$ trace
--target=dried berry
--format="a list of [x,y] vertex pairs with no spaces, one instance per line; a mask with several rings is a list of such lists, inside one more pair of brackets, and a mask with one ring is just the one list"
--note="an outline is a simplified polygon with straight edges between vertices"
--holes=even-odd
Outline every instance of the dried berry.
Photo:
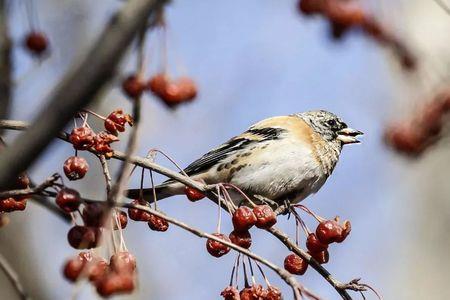
[[319,241],[325,244],[330,244],[334,242],[337,242],[341,237],[342,233],[342,229],[340,225],[334,220],[325,220],[320,223],[316,229],[316,234]]
[[240,300],[240,297],[239,292],[236,288],[232,286],[228,286],[222,291],[220,295],[225,299],[223,300]]
[[267,295],[267,290],[264,289],[261,285],[257,284],[254,285],[246,288],[244,288],[240,293],[240,300],[254,300],[265,299]]
[[122,273],[123,272],[128,273],[132,273],[136,268],[136,260],[134,256],[131,253],[127,252],[119,252],[111,256],[110,261],[110,266],[112,270],[118,273]]
[[195,98],[197,94],[197,89],[195,84],[192,79],[186,77],[182,77],[177,80],[171,80],[167,75],[163,74],[157,74],[150,79],[147,87],[167,105],[171,107],[175,106],[183,102],[189,101]]
[[408,155],[415,156],[419,155],[426,149],[426,145],[427,139],[423,132],[415,130],[408,124],[397,124],[387,128],[385,132],[385,139],[386,143],[393,147],[397,151]]
[[131,127],[133,124],[133,118],[128,114],[124,114],[123,110],[121,109],[117,109],[109,114],[109,115],[105,120],[104,125],[106,130],[111,133],[117,135],[119,131],[120,132],[124,132],[125,130],[125,124],[127,124],[128,123]]
[[153,214],[150,214],[150,218],[148,222],[148,225],[151,230],[163,232],[167,231],[169,227],[169,223],[164,219]]
[[282,294],[279,288],[278,288],[274,286],[269,286],[267,289],[267,294],[264,300],[281,300],[282,298]]
[[205,196],[203,193],[198,190],[197,189],[186,186],[184,192],[188,199],[193,202],[203,199]]
[[335,241],[338,243],[340,243],[344,241],[351,231],[351,224],[349,220],[346,220],[341,227],[342,229],[342,233],[340,237]]
[[96,283],[97,293],[103,297],[108,297],[114,294],[131,293],[134,289],[135,285],[134,284],[134,277],[130,274],[118,274],[113,272],[109,273]]
[[131,98],[139,98],[145,89],[145,84],[138,76],[134,75],[130,75],[123,81],[122,85],[122,89],[125,94]]
[[73,147],[77,150],[86,150],[92,147],[94,144],[95,133],[89,128],[84,126],[82,127],[74,128],[71,133],[69,137],[69,141],[73,144]]
[[103,203],[93,203],[85,205],[85,206],[82,213],[82,217],[84,222],[86,226],[96,227],[100,227],[103,226],[104,222],[105,206]]
[[275,212],[273,210],[270,206],[266,205],[258,205],[253,208],[253,212],[256,217],[257,220],[255,226],[259,228],[266,229],[267,229],[273,226],[277,221]]
[[[115,221],[114,222],[114,228],[115,230],[119,229],[119,227],[120,226],[121,230],[122,229],[126,228],[128,221],[127,214],[123,211],[118,211],[116,212],[117,216],[117,221]],[[119,223],[119,226],[117,225],[117,222]]]
[[[137,221],[149,222],[151,218],[151,214],[145,211],[140,210],[135,208],[129,208],[128,211],[128,215],[132,220]],[[136,205],[140,205],[147,206],[147,203],[142,201],[142,202],[138,200],[135,200],[131,202],[131,204]]]
[[325,251],[315,252],[309,252],[309,253],[318,263],[323,264],[327,263],[329,260],[329,254],[328,250],[323,250]]
[[246,206],[240,206],[234,213],[232,217],[232,222],[235,230],[239,231],[243,231],[248,230],[254,225],[256,224],[257,220],[256,216],[250,208]]
[[68,241],[71,246],[76,249],[88,249],[96,247],[98,242],[100,238],[100,232],[97,228],[82,226],[74,226],[69,230],[68,235]]
[[48,46],[48,40],[45,34],[41,32],[31,32],[26,35],[24,43],[26,48],[32,53],[37,55],[41,55],[47,50]]
[[76,190],[68,188],[62,188],[58,193],[56,197],[56,204],[64,211],[68,213],[73,212],[77,210],[80,204],[80,194]]
[[[230,248],[226,245],[220,242],[210,239],[208,239],[206,245],[207,250],[212,256],[216,257],[220,257],[226,254],[230,251]],[[225,235],[220,233],[213,233],[212,235],[216,236],[218,238],[228,242],[231,242],[229,238]]]
[[235,230],[230,233],[229,237],[232,243],[237,245],[241,247],[247,249],[251,247],[252,241],[250,233],[247,231],[237,231]]
[[285,257],[284,264],[284,268],[292,274],[298,275],[302,275],[306,272],[308,265],[307,261],[302,258],[296,254],[293,253]]
[[101,132],[95,136],[94,141],[94,150],[100,154],[104,154],[108,157],[112,157],[114,151],[113,150],[110,145],[111,143],[119,141],[119,139],[115,136],[107,132],[103,131]]
[[63,169],[65,174],[69,180],[75,180],[82,179],[85,175],[89,169],[89,166],[87,162],[84,158],[76,156],[71,156],[64,162]]
[[328,244],[325,244],[320,241],[317,237],[315,233],[310,233],[307,238],[306,242],[306,246],[307,248],[310,252],[315,253],[324,251],[328,249]]

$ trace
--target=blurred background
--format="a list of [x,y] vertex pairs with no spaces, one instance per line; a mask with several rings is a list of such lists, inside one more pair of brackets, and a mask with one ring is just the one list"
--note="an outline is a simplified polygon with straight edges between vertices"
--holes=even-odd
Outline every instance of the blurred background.
[[[199,96],[194,102],[172,111],[151,95],[145,94],[138,154],[143,156],[151,148],[156,147],[168,153],[183,166],[263,118],[315,109],[326,109],[340,116],[351,126],[365,132],[362,145],[346,146],[333,175],[319,192],[305,200],[304,204],[324,217],[340,216],[352,221],[352,233],[345,243],[331,246],[330,261],[325,267],[339,280],[346,281],[359,277],[374,287],[387,299],[450,299],[450,291],[446,286],[449,278],[450,260],[449,252],[450,202],[448,138],[444,139],[418,159],[409,159],[394,153],[383,144],[383,132],[389,121],[406,119],[423,102],[449,82],[450,44],[450,17],[432,1],[363,1],[363,5],[387,25],[418,54],[420,69],[415,72],[404,72],[390,52],[358,33],[350,34],[337,43],[330,36],[327,25],[321,18],[306,18],[297,11],[295,1],[252,0],[242,1],[173,1],[167,8],[169,71],[178,76],[186,75],[194,79],[199,87]],[[33,3],[40,27],[51,40],[51,56],[40,62],[31,58],[21,47],[23,37],[30,29],[23,1],[11,1],[9,24],[14,43],[14,100],[10,119],[31,121],[52,88],[72,63],[90,46],[109,18],[123,3],[115,0],[40,0]],[[205,242],[173,226],[165,233],[151,232],[145,223],[130,222],[124,233],[128,249],[138,258],[139,292],[116,299],[219,299],[219,293],[227,285],[235,255],[230,254],[220,259],[213,258],[205,250]],[[74,287],[61,276],[62,263],[77,252],[68,245],[66,236],[69,226],[47,210],[30,201],[25,212],[10,213],[11,224],[0,229],[0,251],[17,271],[26,289],[34,299],[68,299],[77,291],[80,299],[94,299],[98,297],[90,285],[84,284]],[[217,207],[208,201],[192,203],[180,196],[160,203],[163,212],[209,232],[215,231]],[[29,172],[34,182],[40,182],[55,171],[62,172],[63,161],[74,152],[71,146],[56,140]],[[98,160],[88,153],[80,153],[92,166],[85,180],[68,183],[87,197],[101,199],[105,197],[103,178]],[[280,265],[288,252],[278,241],[264,232],[253,230],[253,251]],[[130,103],[120,91],[118,78],[92,108],[103,115],[119,107],[131,112]],[[325,299],[338,299],[336,292],[311,268],[299,281]],[[161,62],[157,54],[160,40],[152,33],[147,45],[147,74],[154,74]],[[13,299],[17,297],[3,273],[0,273],[0,299]],[[122,63],[122,76],[134,70],[136,53],[132,50]],[[279,226],[293,236],[295,232],[295,220],[279,217]],[[269,280],[283,290],[288,300],[292,291],[268,269]],[[223,232],[232,230],[230,219],[224,218]],[[138,175],[131,179],[130,186],[138,187]],[[127,136],[122,134],[122,141],[116,148],[123,149]],[[110,166],[114,173],[119,164],[111,160]],[[6,140],[11,141],[17,134],[8,132]],[[160,157],[157,161],[166,166],[171,166]]]

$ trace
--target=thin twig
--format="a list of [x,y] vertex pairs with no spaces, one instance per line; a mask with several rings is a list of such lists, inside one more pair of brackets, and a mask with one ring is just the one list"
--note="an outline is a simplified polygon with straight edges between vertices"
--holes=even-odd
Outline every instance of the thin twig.
[[0,0],[0,104],[0,118],[7,118],[9,113],[11,98],[11,89],[12,85],[11,74],[11,49],[12,43],[9,35],[8,28],[8,19],[7,21],[8,14],[7,7],[8,9],[7,0]]
[[35,187],[25,188],[27,189],[21,189],[11,190],[0,192],[0,199],[3,199],[11,197],[26,196],[36,194],[38,194],[45,190],[45,189],[54,185],[56,181],[61,177],[58,173],[54,174],[48,178],[42,183]]
[[29,297],[20,281],[18,276],[14,269],[11,267],[4,256],[0,254],[0,267],[7,277],[8,279],[14,287],[16,291],[20,298],[21,299],[26,300],[30,300],[31,298]]
[[101,163],[103,173],[105,178],[106,190],[107,194],[109,194],[111,190],[111,183],[112,181],[107,161],[104,155],[99,155],[99,159]]

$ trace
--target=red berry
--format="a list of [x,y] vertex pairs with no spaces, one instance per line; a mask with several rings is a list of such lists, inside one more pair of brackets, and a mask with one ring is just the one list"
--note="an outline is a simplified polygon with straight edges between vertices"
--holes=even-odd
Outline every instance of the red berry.
[[156,95],[160,97],[164,94],[168,80],[168,78],[163,74],[157,74],[150,78],[150,79],[148,83],[148,89],[149,89]]
[[9,197],[11,198],[1,199],[0,200],[0,212],[10,212],[19,210],[22,211],[26,208],[27,199],[20,200],[16,200],[15,198]]
[[118,211],[116,212],[117,216],[117,220],[118,221],[114,220],[114,228],[116,231],[119,227],[117,226],[117,222],[118,222],[121,229],[122,229],[126,228],[128,220],[127,215],[124,211]]
[[[151,218],[151,214],[145,211],[140,210],[135,208],[129,208],[128,211],[128,215],[132,220],[137,221],[149,222]],[[147,206],[147,203],[145,202],[140,202],[139,200],[135,200],[131,202],[131,204],[136,205],[140,205]]]
[[177,84],[179,88],[179,96],[180,100],[178,101],[190,101],[194,99],[196,97],[197,93],[197,88],[193,80],[187,77],[182,77],[177,80]]
[[88,265],[88,272],[89,280],[94,283],[99,281],[108,274],[109,266],[107,262],[103,259],[100,258],[96,258],[93,262]]
[[127,252],[119,252],[110,257],[110,266],[112,270],[118,273],[122,273],[123,272],[128,273],[132,273],[136,268],[136,260],[134,256],[131,253]]
[[236,288],[232,286],[228,286],[222,291],[220,295],[225,299],[223,300],[240,300],[239,292]]
[[103,226],[104,222],[105,205],[101,203],[93,203],[85,205],[85,206],[82,213],[82,217],[84,222],[86,226],[96,227],[100,227]]
[[[206,245],[207,250],[212,256],[216,257],[220,257],[226,254],[230,251],[230,248],[226,245],[220,242],[210,239],[208,239]],[[220,233],[213,233],[212,235],[216,236],[218,238],[228,242],[231,242],[229,238],[225,235]]]
[[240,206],[234,213],[232,217],[232,222],[235,230],[240,231],[244,231],[249,229],[254,225],[256,224],[257,220],[256,216],[250,208],[246,206]]
[[27,174],[23,173],[19,175],[16,180],[15,188],[20,189],[24,189],[28,188],[30,184],[30,180]]
[[141,96],[141,95],[145,89],[145,83],[139,79],[136,75],[130,75],[123,81],[122,85],[122,89],[125,94],[131,98],[137,98]]
[[241,247],[247,249],[251,247],[252,241],[250,233],[247,231],[237,231],[235,230],[230,233],[229,237],[232,243],[237,245]]
[[326,6],[326,1],[322,0],[300,0],[298,3],[298,8],[300,12],[306,15],[310,15],[323,12]]
[[308,265],[307,261],[295,254],[293,253],[285,257],[284,264],[284,268],[292,274],[298,275],[302,275],[306,272]]
[[73,282],[77,281],[84,268],[86,264],[86,262],[79,257],[78,256],[71,259],[66,262],[63,268],[63,273],[66,279]]
[[89,166],[87,162],[84,158],[76,156],[71,156],[64,162],[63,169],[65,174],[69,180],[75,180],[82,179],[85,175],[89,169]]
[[282,294],[279,288],[278,288],[274,286],[269,286],[267,290],[267,294],[264,300],[281,300],[282,298]]
[[76,190],[68,188],[62,188],[58,193],[56,197],[56,204],[64,211],[68,213],[73,212],[77,210],[80,204],[80,195]]
[[117,109],[109,114],[109,115],[105,120],[104,125],[106,130],[111,133],[117,135],[119,131],[120,132],[124,132],[125,130],[125,124],[128,123],[131,127],[133,124],[133,120],[130,114],[124,114],[122,109]]
[[130,274],[118,274],[113,272],[109,273],[96,283],[96,286],[98,294],[103,297],[108,297],[114,294],[131,293],[134,289],[135,285],[134,284],[134,277]]
[[323,250],[325,251],[315,252],[308,252],[318,263],[323,264],[327,263],[329,260],[329,254],[328,250]]
[[328,244],[325,244],[321,242],[320,241],[317,237],[315,233],[310,233],[307,238],[306,242],[306,246],[307,248],[311,253],[315,253],[324,251],[328,249]]
[[148,222],[148,225],[151,230],[163,232],[167,231],[169,227],[169,223],[164,219],[153,214],[150,214],[150,218]]
[[409,155],[416,156],[420,154],[425,150],[426,146],[426,136],[420,131],[414,130],[410,125],[404,124],[398,124],[393,126],[388,127],[385,132],[385,139],[386,143],[393,147],[397,151]]
[[274,212],[270,206],[266,205],[258,205],[253,208],[253,212],[256,217],[257,220],[255,226],[259,228],[266,229],[267,229],[273,226],[277,221],[275,212]]
[[316,234],[319,241],[324,244],[330,244],[334,242],[337,242],[341,237],[342,233],[342,229],[340,225],[334,220],[325,220],[320,223],[316,229]]
[[100,237],[100,232],[97,228],[82,226],[74,226],[69,230],[68,235],[68,241],[71,246],[76,249],[88,249],[96,247]]
[[79,127],[73,129],[69,137],[69,141],[73,144],[73,147],[77,150],[86,150],[92,147],[94,144],[95,133],[89,128],[87,127]]
[[39,55],[43,54],[47,49],[48,47],[48,40],[44,33],[40,32],[29,32],[25,38],[25,45],[28,50],[34,54]]
[[197,189],[186,186],[184,191],[188,199],[193,202],[203,199],[205,196],[203,193],[198,190]]

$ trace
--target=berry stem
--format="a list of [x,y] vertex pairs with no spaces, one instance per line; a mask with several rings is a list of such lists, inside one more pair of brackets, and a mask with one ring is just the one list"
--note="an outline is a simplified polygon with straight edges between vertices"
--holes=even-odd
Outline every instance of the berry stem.
[[254,286],[256,283],[256,282],[253,270],[252,262],[250,258],[251,257],[247,257],[250,269],[251,275],[251,279]]
[[102,116],[95,112],[87,109],[82,109],[83,112],[91,114],[102,120],[106,120],[106,117]]
[[308,208],[303,205],[299,204],[292,206],[298,208],[299,208],[303,210],[315,218],[319,223],[325,220],[325,219],[319,216],[313,212]]

